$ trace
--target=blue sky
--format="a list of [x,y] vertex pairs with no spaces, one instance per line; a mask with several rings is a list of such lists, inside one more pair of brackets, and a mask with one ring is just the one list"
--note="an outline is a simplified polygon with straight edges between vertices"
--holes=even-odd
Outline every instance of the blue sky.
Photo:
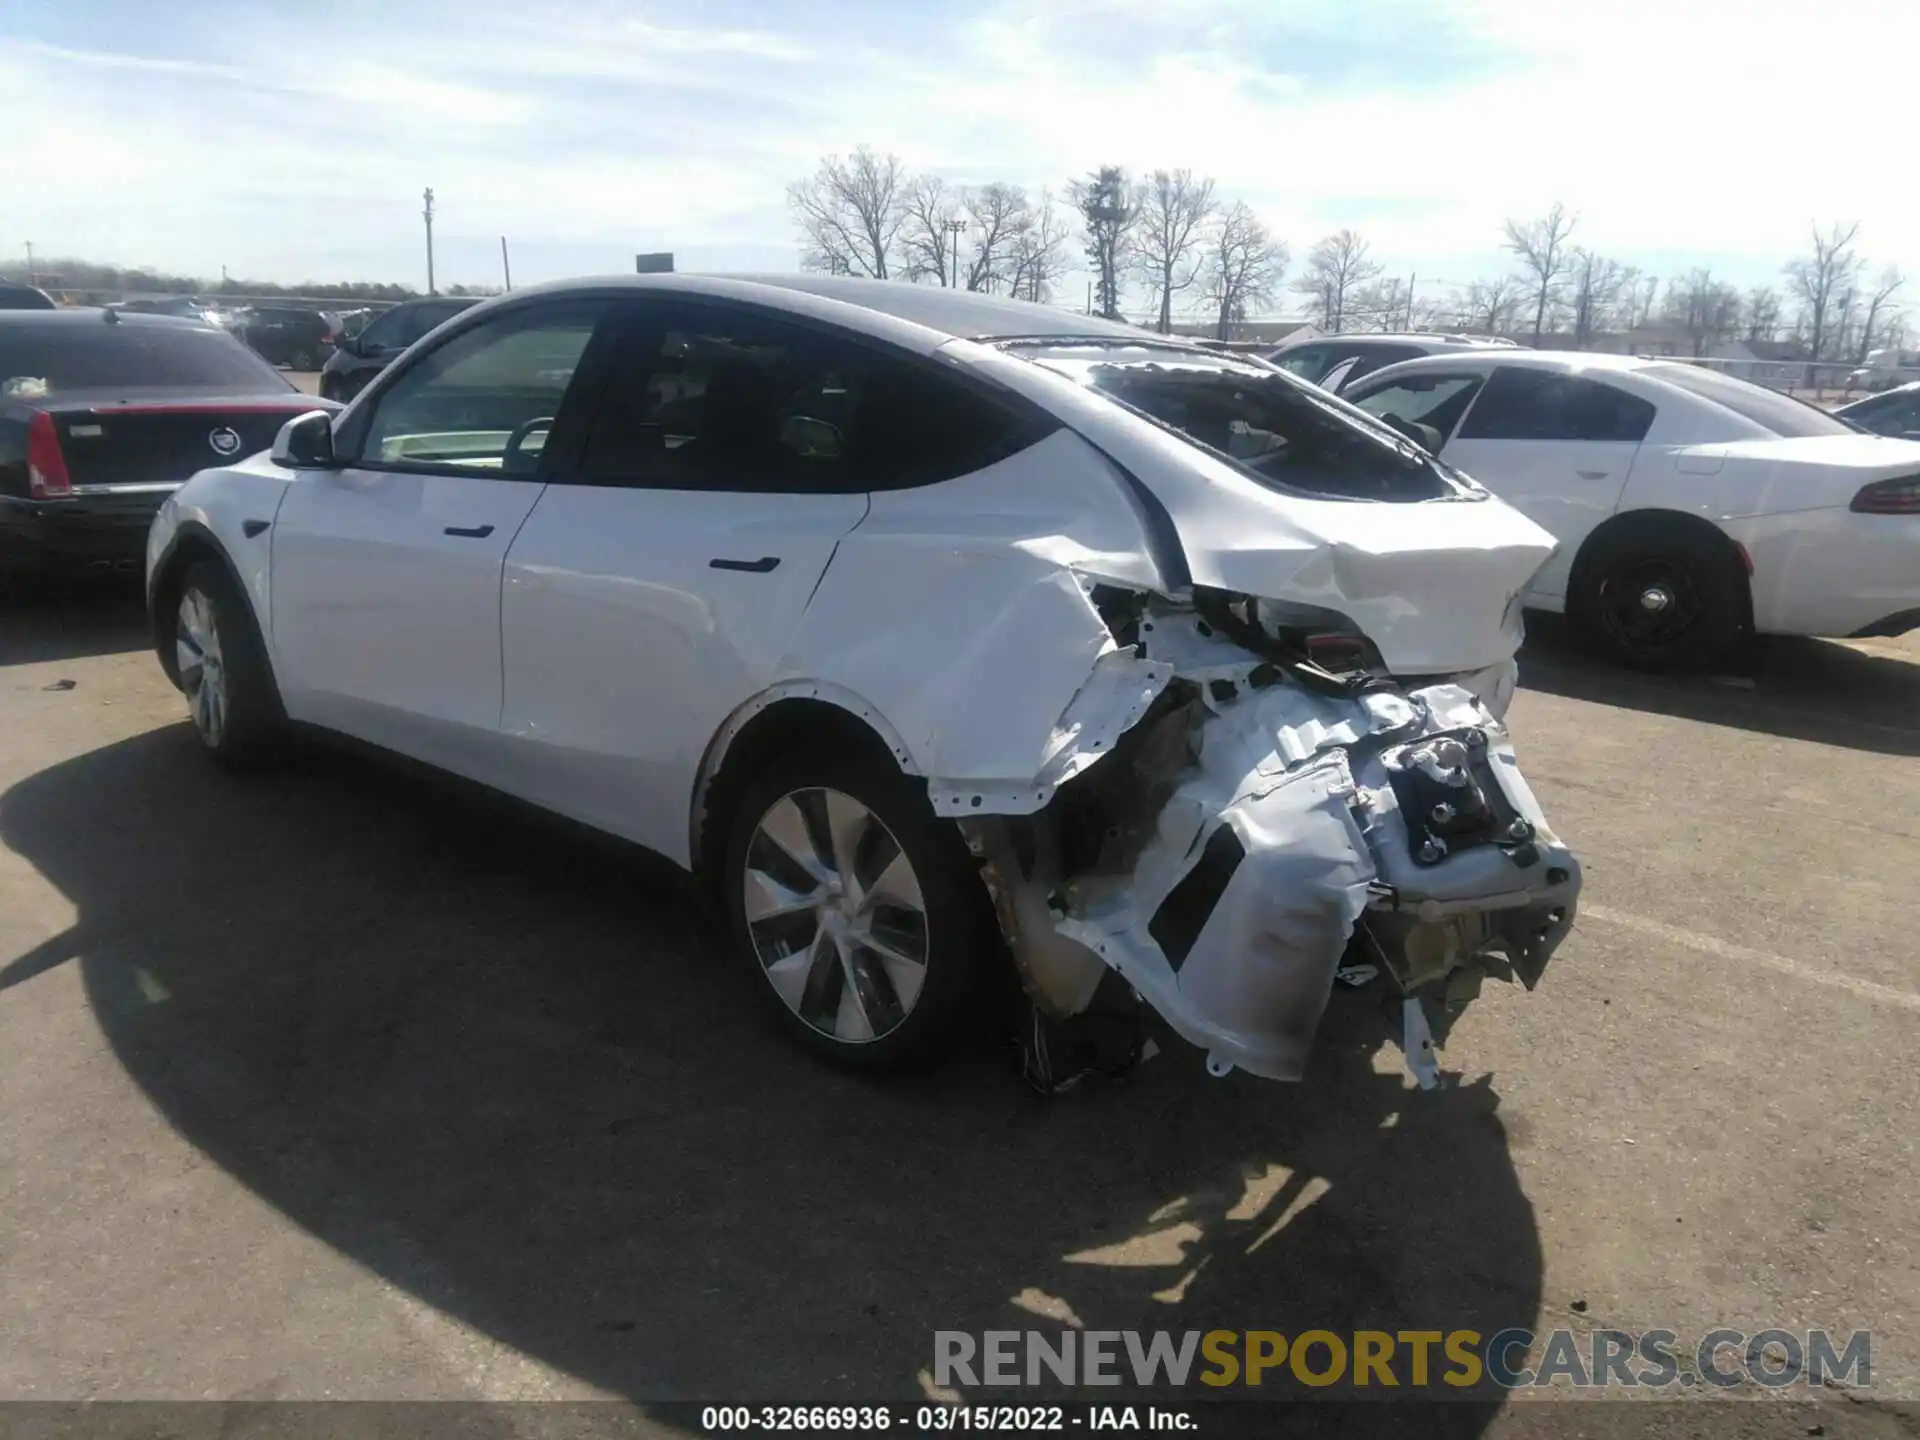
[[649,0],[330,0],[326,5],[194,0],[0,0],[0,257],[62,253],[218,276],[424,280],[419,191],[435,187],[440,282],[498,280],[498,237],[510,237],[516,282],[630,268],[634,251],[672,248],[685,269],[792,268],[798,253],[783,190],[824,154],[867,143],[964,184],[999,179],[1055,188],[1097,164],[1193,167],[1255,206],[1297,254],[1341,224],[1360,229],[1394,273],[1420,275],[1422,295],[1499,271],[1499,222],[1561,200],[1580,214],[1580,238],[1615,257],[1667,272],[1704,262],[1741,285],[1772,280],[1814,220],[1857,219],[1871,260],[1920,271],[1920,190],[1902,162],[1920,79],[1920,23],[1883,0],[1718,0],[978,0],[653,3]]

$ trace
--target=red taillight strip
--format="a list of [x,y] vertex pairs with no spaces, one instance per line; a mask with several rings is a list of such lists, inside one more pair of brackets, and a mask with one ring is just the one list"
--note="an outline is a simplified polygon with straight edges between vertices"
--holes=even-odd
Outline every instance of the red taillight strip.
[[100,416],[148,414],[301,414],[320,407],[311,403],[311,397],[303,397],[303,403],[241,404],[135,404],[114,406],[94,407],[93,413]]
[[27,453],[30,496],[37,499],[64,498],[72,495],[72,485],[52,415],[44,410],[33,413],[29,423]]
[[1876,482],[1863,487],[1853,498],[1849,509],[1856,513],[1891,515],[1920,515],[1920,474]]

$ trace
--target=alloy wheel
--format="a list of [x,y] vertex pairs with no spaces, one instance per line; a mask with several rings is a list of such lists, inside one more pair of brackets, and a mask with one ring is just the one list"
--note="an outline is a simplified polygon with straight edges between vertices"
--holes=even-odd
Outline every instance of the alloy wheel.
[[793,790],[773,803],[757,824],[746,853],[743,880],[743,907],[747,930],[765,978],[789,1009],[817,1033],[844,1044],[864,1044],[883,1038],[904,1023],[919,1000],[927,975],[929,939],[925,899],[910,859],[880,817],[856,798],[829,787]]
[[189,588],[181,598],[176,624],[176,657],[178,673],[197,729],[208,746],[217,746],[224,736],[228,710],[227,679],[215,619],[214,601],[198,588]]

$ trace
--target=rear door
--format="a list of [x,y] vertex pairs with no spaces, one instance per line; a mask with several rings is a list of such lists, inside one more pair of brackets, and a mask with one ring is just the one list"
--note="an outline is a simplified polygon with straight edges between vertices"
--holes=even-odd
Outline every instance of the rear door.
[[339,451],[350,458],[338,469],[299,474],[275,521],[272,557],[273,622],[281,684],[290,713],[482,779],[493,780],[501,702],[500,591],[503,557],[546,484],[546,473],[583,421],[592,343],[607,310],[603,301],[566,298],[514,306],[412,357],[340,431]]
[[507,557],[501,621],[504,668],[503,731],[527,761],[515,766],[516,783],[526,797],[685,861],[691,788],[705,748],[730,712],[776,679],[807,605],[842,538],[867,514],[867,485],[856,464],[863,408],[873,401],[874,353],[841,336],[752,308],[657,297],[624,302],[622,335],[577,468],[555,474]]
[[1587,535],[1616,510],[1636,454],[1657,413],[1653,403],[1601,380],[1545,369],[1500,364],[1480,388],[1454,436],[1440,454],[1549,531],[1561,546],[1535,577],[1530,594],[1556,608],[1564,601],[1572,560]]

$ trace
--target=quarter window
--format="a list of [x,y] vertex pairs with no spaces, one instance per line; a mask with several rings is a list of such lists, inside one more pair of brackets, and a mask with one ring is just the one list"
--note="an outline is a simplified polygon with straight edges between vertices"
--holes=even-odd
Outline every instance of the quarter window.
[[1637,443],[1644,438],[1658,412],[1652,403],[1605,383],[1545,370],[1506,366],[1496,368],[1466,417],[1459,439],[1613,442]]
[[588,302],[505,312],[433,349],[405,370],[379,399],[362,448],[363,463],[408,467],[423,466],[529,477],[539,471],[542,451],[595,327],[597,307]]

